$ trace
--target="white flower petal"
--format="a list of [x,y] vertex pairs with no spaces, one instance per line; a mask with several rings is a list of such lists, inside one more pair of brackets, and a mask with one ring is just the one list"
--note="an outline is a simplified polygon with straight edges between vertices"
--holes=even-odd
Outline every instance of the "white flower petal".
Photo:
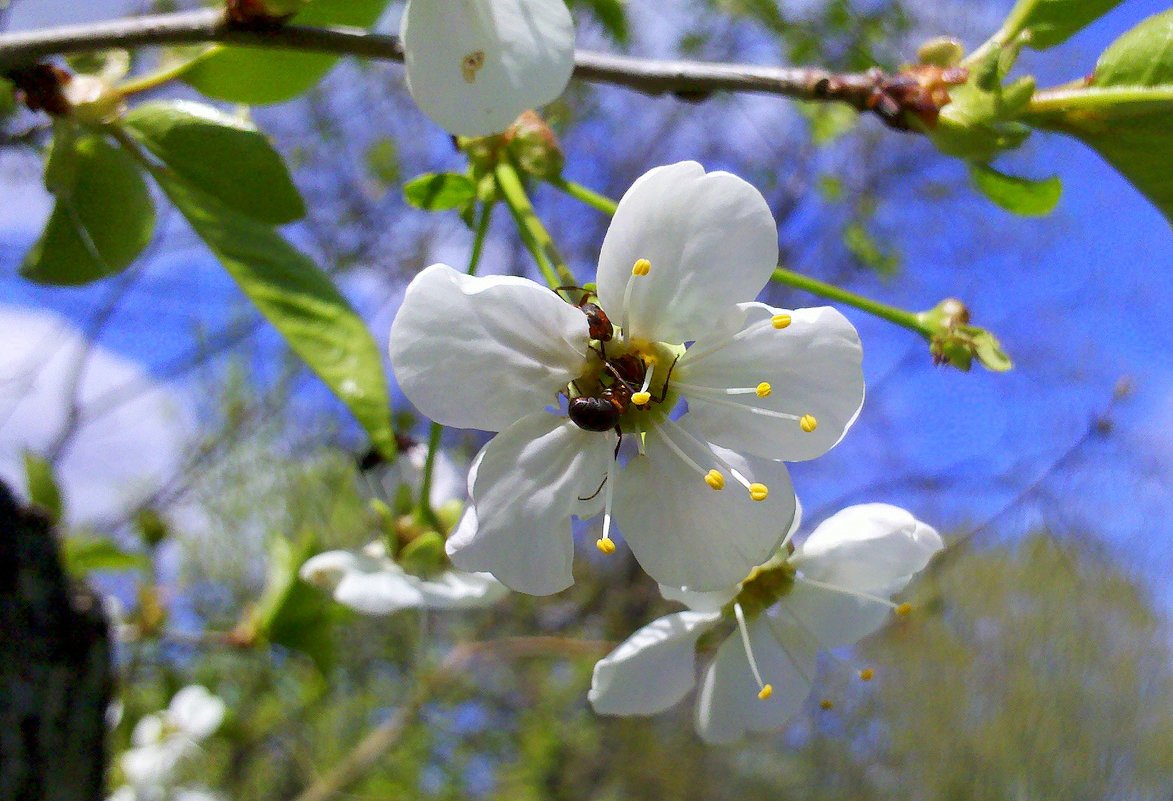
[[147,714],[137,721],[132,731],[131,738],[132,745],[138,747],[156,744],[162,740],[165,728],[161,714]]
[[[770,558],[788,530],[795,511],[795,497],[786,466],[781,462],[745,457],[715,446],[712,451],[752,482],[764,483],[770,492],[763,502],[752,501],[746,489],[727,475],[724,490],[713,491],[699,474],[670,449],[659,429],[648,432],[646,455],[633,457],[620,475],[614,502],[616,522],[642,568],[658,583],[702,592],[726,589],[745,578],[752,568]],[[715,465],[712,455],[683,441],[677,442],[704,470]],[[683,416],[677,424],[688,430],[689,415]]]
[[[864,379],[861,367],[862,350],[856,330],[842,314],[830,307],[786,311],[760,303],[741,304],[745,319],[736,330],[757,326],[753,332],[714,351],[700,338],[679,360],[673,372],[674,380],[711,389],[752,388],[766,381],[773,391],[764,399],[752,394],[717,396],[683,389],[695,426],[712,441],[732,449],[770,458],[798,461],[818,457],[839,442],[857,416],[864,400]],[[798,420],[752,413],[752,407],[801,417],[810,413],[818,422],[814,432],[803,432]],[[782,312],[792,317],[790,326],[780,330],[764,322]]]
[[677,588],[666,585],[660,583],[659,588],[661,594],[666,600],[675,601],[685,604],[691,610],[697,612],[717,612],[736,597],[739,591],[739,585],[733,585],[726,589],[703,592],[694,591],[685,587]]
[[684,697],[695,684],[695,652],[697,639],[722,620],[720,615],[683,612],[663,617],[641,628],[595,665],[588,698],[597,713],[612,715],[651,715],[667,709]]
[[585,315],[552,292],[527,279],[508,276],[472,277],[438,263],[419,273],[409,285],[390,333],[390,355],[396,379],[408,399],[426,416],[445,426],[500,431],[524,416],[544,408],[568,382],[582,374],[588,353],[588,327]]
[[198,751],[198,747],[192,739],[182,736],[172,736],[156,744],[130,749],[121,755],[119,763],[128,782],[136,787],[142,788],[169,783],[179,763],[190,755]]
[[827,584],[867,592],[886,590],[886,594],[899,592],[912,576],[926,566],[933,555],[944,547],[942,539],[934,529],[916,519],[909,511],[891,505],[874,503],[848,507],[824,521],[797,549],[791,561],[808,578]]
[[893,611],[889,605],[873,600],[809,584],[799,577],[789,592],[771,610],[771,614],[779,620],[802,628],[817,648],[831,649],[855,643],[882,627],[892,617]]
[[773,692],[765,701],[758,697],[759,688],[754,678],[740,637],[734,633],[721,645],[715,659],[705,672],[697,699],[696,728],[702,739],[710,743],[734,742],[748,732],[761,732],[779,730],[800,710],[809,692],[816,662],[815,650],[791,629],[763,616],[749,622],[748,630],[753,652],[764,682],[772,686]]
[[171,700],[168,711],[169,720],[177,729],[196,740],[202,739],[210,735],[220,726],[225,714],[226,706],[223,700],[212,694],[202,685],[190,685],[179,690]]
[[[713,328],[713,316],[732,304],[755,299],[777,265],[778,251],[776,224],[764,199],[753,186],[727,172],[706,173],[695,161],[655,168],[638,179],[622,198],[601,248],[597,281],[600,304],[614,323],[620,324],[627,281],[638,281],[632,288],[628,313],[629,337],[678,343],[695,340]],[[638,259],[650,260],[652,270],[645,276],[632,279],[632,267]]]
[[419,107],[439,125],[455,135],[480,136],[503,132],[522,111],[550,102],[562,94],[574,65],[574,32],[572,19],[563,0],[409,0],[401,22],[408,88]]
[[613,438],[582,430],[566,419],[542,411],[521,419],[489,442],[481,452],[470,476],[475,518],[465,518],[445,547],[455,567],[472,572],[489,572],[511,589],[536,595],[553,594],[572,584],[573,543],[569,521],[581,498],[595,491],[612,457]]
[[479,608],[494,604],[508,594],[508,589],[488,573],[471,573],[460,571],[446,571],[436,578],[420,581],[418,587],[425,608],[442,610]]
[[351,569],[343,575],[334,590],[334,597],[336,601],[361,613],[371,615],[386,615],[408,608],[418,608],[424,605],[424,596],[419,587],[420,580],[407,574],[401,567],[385,557],[378,559],[358,553]]

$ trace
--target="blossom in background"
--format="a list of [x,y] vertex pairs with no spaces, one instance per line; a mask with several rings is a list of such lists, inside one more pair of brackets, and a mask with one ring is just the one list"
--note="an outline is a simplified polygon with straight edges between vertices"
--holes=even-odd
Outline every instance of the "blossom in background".
[[179,764],[199,750],[199,743],[212,734],[222,723],[225,712],[225,703],[201,685],[190,685],[178,691],[165,710],[141,717],[131,734],[132,747],[118,759],[128,784],[114,793],[113,799],[179,799],[184,792],[199,793],[203,791],[168,787]]
[[[600,549],[609,553],[612,516],[644,569],[661,584],[711,590],[732,585],[773,552],[796,508],[785,460],[812,459],[837,443],[858,414],[864,392],[859,339],[849,321],[830,308],[789,311],[754,302],[777,264],[778,248],[774,221],[761,193],[735,176],[686,162],[652,170],[636,181],[620,203],[599,254],[598,300],[610,323],[612,337],[592,340],[587,314],[532,281],[514,277],[471,277],[439,263],[424,270],[410,283],[389,337],[392,364],[401,389],[423,414],[444,425],[500,432],[476,457],[468,480],[475,513],[447,540],[448,553],[457,568],[490,572],[510,588],[533,594],[552,594],[572,584],[570,518],[604,514]],[[621,470],[614,458],[616,434],[584,429],[566,414],[548,411],[558,395],[593,397],[622,387],[631,395],[618,423],[640,450]],[[682,397],[690,410],[676,420],[669,415]]]
[[564,0],[408,0],[402,16],[401,31],[408,89],[420,109],[452,135],[481,136],[503,132],[522,111],[556,100],[567,86],[574,64],[574,25]]
[[781,555],[754,570],[742,583],[724,592],[700,593],[669,589],[664,595],[692,606],[691,610],[665,616],[640,629],[595,666],[589,699],[597,713],[613,715],[649,715],[664,711],[681,700],[696,685],[696,648],[699,637],[719,626],[734,626],[736,630],[723,640],[703,674],[697,699],[695,723],[701,738],[712,743],[732,742],[747,733],[780,729],[801,707],[810,692],[818,651],[851,644],[880,628],[892,612],[907,613],[909,605],[893,603],[889,597],[900,591],[944,544],[937,532],[902,509],[882,503],[849,507],[826,520],[790,555]]
[[386,555],[386,548],[376,541],[357,553],[339,550],[319,554],[306,561],[300,569],[300,576],[304,581],[331,591],[336,601],[363,614],[384,615],[410,608],[441,610],[466,609],[488,606],[503,598],[509,590],[487,573],[468,573],[457,570],[444,570],[432,578],[421,578],[410,574]]

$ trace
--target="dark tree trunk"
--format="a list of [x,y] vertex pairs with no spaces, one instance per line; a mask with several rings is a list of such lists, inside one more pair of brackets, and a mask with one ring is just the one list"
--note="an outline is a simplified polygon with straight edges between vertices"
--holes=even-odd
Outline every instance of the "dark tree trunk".
[[70,582],[62,566],[55,537],[47,520],[37,512],[19,507],[8,489],[0,482],[0,801],[100,801],[104,795],[106,712],[111,692],[111,644],[101,605],[91,592]]

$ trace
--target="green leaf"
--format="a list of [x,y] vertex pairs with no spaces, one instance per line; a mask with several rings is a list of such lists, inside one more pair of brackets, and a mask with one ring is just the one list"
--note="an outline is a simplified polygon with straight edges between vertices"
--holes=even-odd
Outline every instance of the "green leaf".
[[83,73],[98,76],[109,82],[116,82],[125,77],[131,68],[131,56],[127,50],[118,49],[95,51],[66,55],[66,61],[70,69],[76,73]]
[[844,135],[854,128],[859,119],[859,112],[845,104],[805,102],[797,103],[798,111],[807,119],[811,132],[812,142],[817,145],[827,144]]
[[364,158],[369,176],[384,190],[399,183],[400,179],[400,161],[397,142],[393,137],[383,137],[371,143],[365,151]]
[[427,173],[413,179],[404,185],[404,197],[409,204],[418,208],[430,211],[441,211],[463,207],[476,199],[477,193],[475,183],[466,175],[454,173],[443,173],[439,174]]
[[1123,0],[1019,0],[1008,16],[997,38],[1008,43],[1022,34],[1027,46],[1039,51],[1060,44],[1120,4]]
[[182,177],[167,169],[157,168],[152,172],[162,189],[220,261],[251,301],[282,335],[292,350],[315,372],[348,407],[382,453],[390,457],[396,451],[391,419],[391,409],[380,352],[365,324],[326,275],[317,266],[270,227],[233,211],[213,196],[187,183]]
[[0,120],[13,114],[16,110],[15,91],[15,87],[12,82],[4,78],[0,77]]
[[586,5],[610,37],[617,43],[623,45],[629,42],[629,30],[624,3],[620,0],[577,0],[571,5]]
[[181,100],[145,103],[130,111],[124,118],[126,128],[156,157],[189,184],[215,197],[229,208],[269,224],[284,224],[305,216],[305,206],[280,155],[274,149],[265,135],[250,123],[206,105]]
[[876,240],[862,222],[855,221],[848,224],[845,228],[842,235],[844,243],[850,253],[862,264],[877,273],[883,275],[893,275],[900,269],[900,256],[894,252],[884,249]]
[[1062,191],[1062,182],[1056,175],[1040,181],[1005,174],[987,165],[973,164],[970,168],[971,182],[977,190],[1002,209],[1021,216],[1044,216],[1051,213],[1059,201]]
[[121,271],[130,265],[150,242],[154,229],[155,213],[148,189],[134,160],[121,149],[110,144],[99,134],[78,131],[70,124],[59,124],[45,168],[45,185],[56,197],[55,206],[41,236],[26,256],[20,272],[24,277],[40,283],[60,285],[84,284]]
[[1031,109],[1031,124],[1075,137],[1094,149],[1120,172],[1173,223],[1173,105],[1173,9],[1149,18],[1114,42],[1101,56],[1086,88],[1066,89],[1041,95]]
[[53,466],[46,460],[34,453],[26,450],[23,455],[28,495],[31,502],[49,514],[51,522],[56,523],[62,519],[64,510],[62,497],[58,483],[54,474]]
[[124,551],[108,538],[91,536],[77,536],[64,539],[63,556],[67,570],[74,576],[84,576],[96,570],[122,571],[142,569],[149,562],[144,555]]
[[[256,104],[278,103],[297,97],[318,83],[340,59],[337,55],[311,54],[271,49],[224,46],[214,46],[201,56],[180,76],[182,80],[208,97],[237,103]],[[313,0],[304,10],[291,19],[290,24],[309,26],[340,25],[369,28],[379,19],[388,4],[388,0]]]
[[328,673],[336,660],[336,651],[332,633],[333,622],[341,615],[330,599],[319,591],[299,580],[298,571],[315,549],[313,537],[306,537],[298,546],[286,540],[274,538],[269,545],[269,567],[267,583],[254,613],[255,632],[270,642],[303,653],[312,659],[322,673]]
[[1005,372],[1013,369],[1013,363],[1011,359],[1002,349],[1000,343],[996,337],[988,331],[981,330],[973,335],[973,353],[986,369],[996,372]]

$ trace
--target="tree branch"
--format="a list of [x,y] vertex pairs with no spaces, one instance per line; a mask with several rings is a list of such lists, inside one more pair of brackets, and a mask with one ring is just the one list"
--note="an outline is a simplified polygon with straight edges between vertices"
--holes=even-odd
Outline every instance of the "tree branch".
[[[56,54],[159,45],[215,43],[335,54],[401,62],[404,56],[400,38],[351,27],[310,27],[291,25],[274,28],[247,27],[230,21],[222,10],[208,10],[144,16],[106,22],[0,35],[0,68],[7,70]],[[716,91],[775,94],[796,99],[845,102],[863,111],[869,109],[869,99],[888,77],[879,71],[839,74],[818,68],[745,65],[676,60],[653,60],[588,51],[577,51],[574,77],[585,82],[621,86],[651,95],[674,94],[685,99],[701,99]]]

